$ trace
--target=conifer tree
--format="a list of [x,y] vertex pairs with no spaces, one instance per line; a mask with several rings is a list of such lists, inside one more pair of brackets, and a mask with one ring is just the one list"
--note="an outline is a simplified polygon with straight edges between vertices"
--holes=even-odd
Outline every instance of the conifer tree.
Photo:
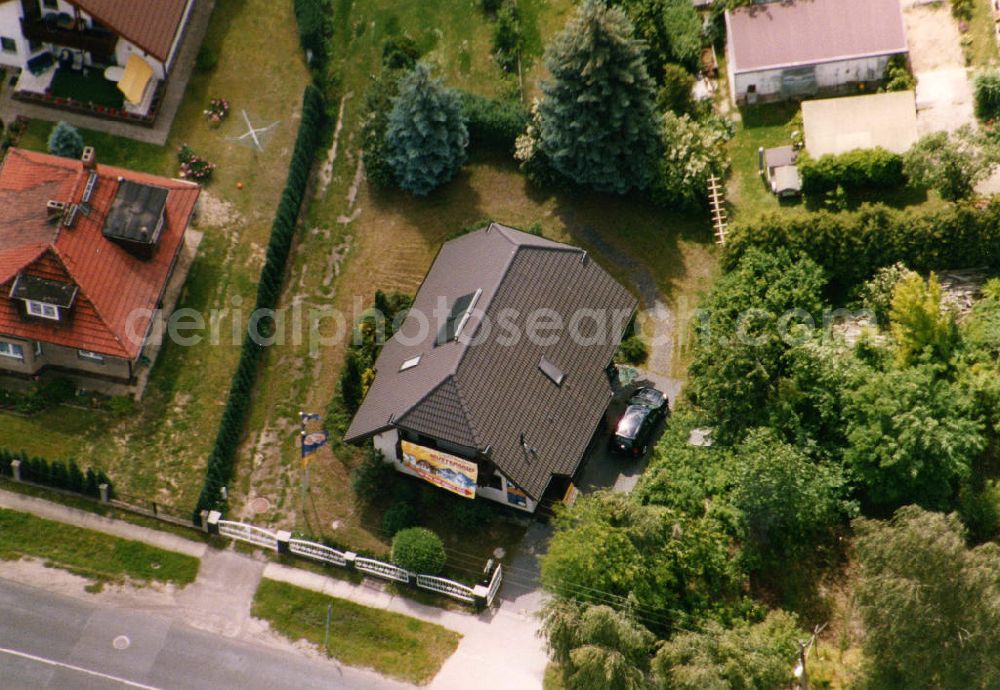
[[547,50],[546,64],[554,79],[542,85],[544,97],[539,106],[539,145],[557,171],[570,179],[598,190],[625,193],[634,187],[646,188],[652,179],[660,146],[655,110],[655,88],[643,62],[643,43],[633,37],[633,27],[621,9],[608,6],[599,0],[587,0]]
[[465,160],[468,135],[459,96],[452,90],[445,88],[440,80],[431,76],[430,68],[419,63],[412,72],[400,80],[398,97],[394,98],[386,132],[387,158],[399,186],[421,197],[454,177]]
[[59,121],[52,130],[47,143],[49,152],[54,155],[69,158],[79,158],[82,154],[84,146],[84,142],[78,130],[73,126],[63,121]]

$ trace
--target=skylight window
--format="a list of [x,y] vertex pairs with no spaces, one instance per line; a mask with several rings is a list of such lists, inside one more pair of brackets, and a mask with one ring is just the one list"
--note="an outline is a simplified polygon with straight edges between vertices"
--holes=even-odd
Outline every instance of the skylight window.
[[538,367],[550,380],[558,386],[561,386],[561,384],[565,378],[565,373],[553,363],[545,357],[543,356],[540,360]]
[[444,323],[443,323],[436,340],[436,346],[458,339],[477,302],[482,290],[478,289],[474,292],[463,295],[455,300]]
[[405,371],[414,367],[418,365],[422,356],[418,355],[404,361],[400,366],[399,371]]

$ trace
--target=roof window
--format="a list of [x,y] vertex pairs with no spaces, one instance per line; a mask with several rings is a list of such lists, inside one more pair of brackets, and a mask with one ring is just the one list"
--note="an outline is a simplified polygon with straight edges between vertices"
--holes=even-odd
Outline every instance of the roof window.
[[416,367],[419,363],[421,358],[420,354],[404,361],[400,366],[399,371],[401,372]]
[[558,386],[561,386],[561,384],[565,378],[564,372],[544,356],[542,356],[538,365],[539,369],[554,383]]
[[456,299],[453,303],[448,316],[442,325],[435,342],[436,345],[441,345],[458,339],[482,292],[480,288],[474,292],[466,294]]

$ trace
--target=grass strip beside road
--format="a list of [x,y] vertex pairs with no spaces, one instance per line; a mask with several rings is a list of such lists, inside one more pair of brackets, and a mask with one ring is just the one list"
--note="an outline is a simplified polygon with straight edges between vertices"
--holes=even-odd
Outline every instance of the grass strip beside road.
[[196,580],[200,560],[194,557],[161,549],[136,541],[124,539],[40,518],[22,512],[0,509],[0,560],[17,560],[24,557],[44,559],[46,563],[92,580],[96,583],[131,581],[141,583],[156,581],[184,586]]
[[368,607],[276,581],[263,579],[257,589],[252,608],[252,615],[268,621],[272,628],[291,640],[304,639],[322,647],[325,635],[327,607],[331,607],[330,630],[327,653],[345,664],[372,668],[378,673],[418,684],[426,683],[436,675],[444,662],[456,649],[461,635],[441,626],[396,613]]

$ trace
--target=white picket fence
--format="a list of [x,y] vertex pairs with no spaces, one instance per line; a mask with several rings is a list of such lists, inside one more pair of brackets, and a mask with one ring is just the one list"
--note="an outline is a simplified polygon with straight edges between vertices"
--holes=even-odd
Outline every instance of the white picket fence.
[[235,521],[219,520],[218,523],[220,535],[247,542],[276,551],[278,550],[278,540],[276,534],[266,529]]
[[468,587],[447,579],[433,576],[418,574],[416,576],[416,583],[418,587],[443,594],[452,598],[471,603],[475,601],[473,588]]
[[409,584],[411,576],[410,572],[397,566],[374,559],[359,557],[355,559],[355,566],[357,570],[379,577]]
[[335,549],[323,545],[308,541],[297,539],[289,539],[289,550],[293,554],[307,558],[344,567],[347,565],[347,561],[343,553]]
[[[287,532],[282,536],[267,529],[240,522],[220,519],[216,521],[220,535],[279,552],[279,542],[283,539],[288,543],[288,552],[297,556],[341,567],[350,567],[352,562],[355,570],[380,578],[407,584],[413,582],[420,588],[438,593],[469,604],[476,603],[476,588],[445,578],[413,573],[389,563],[340,551],[322,544],[300,539],[292,539]],[[492,606],[502,583],[502,568],[498,565],[490,581],[485,598],[487,606]]]

